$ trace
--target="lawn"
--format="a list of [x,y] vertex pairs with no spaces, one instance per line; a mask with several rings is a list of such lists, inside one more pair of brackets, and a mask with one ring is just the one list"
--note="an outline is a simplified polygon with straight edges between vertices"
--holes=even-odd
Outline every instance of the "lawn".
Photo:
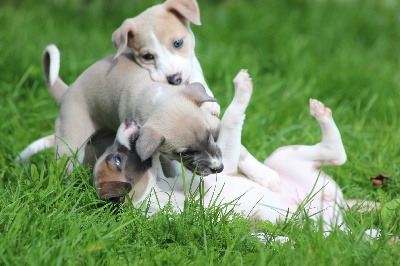
[[[196,53],[202,65],[207,81],[224,111],[233,96],[232,79],[241,68],[247,68],[253,78],[254,92],[246,117],[242,141],[252,154],[262,160],[278,147],[291,144],[312,144],[320,141],[319,127],[308,112],[308,99],[312,97],[320,100],[332,109],[334,118],[341,132],[349,160],[343,166],[325,169],[343,189],[345,197],[379,201],[383,205],[378,211],[359,213],[355,210],[346,212],[346,221],[352,232],[347,234],[337,229],[327,238],[308,220],[293,220],[273,226],[268,223],[250,221],[217,206],[204,211],[196,200],[192,200],[181,215],[166,209],[148,219],[141,211],[129,205],[116,208],[99,200],[92,186],[91,169],[82,165],[65,180],[61,178],[64,167],[53,160],[53,150],[42,152],[23,164],[14,163],[14,156],[33,140],[52,133],[58,108],[47,92],[41,68],[41,53],[47,44],[55,43],[61,51],[61,75],[67,83],[72,83],[81,72],[96,61],[114,52],[111,41],[111,34],[125,18],[132,17],[159,1],[118,0],[112,1],[68,0],[3,0],[0,5],[0,130],[0,265],[266,265],[396,265],[400,260],[400,243],[391,243],[389,235],[400,235],[400,2],[393,0],[213,0],[200,1],[202,27],[192,26],[196,39]],[[263,245],[248,234],[254,228],[274,234],[288,236],[293,242],[280,245],[271,241]],[[366,242],[362,233],[369,228],[382,229],[382,238]],[[373,186],[369,178],[381,174],[390,175],[384,186]]]

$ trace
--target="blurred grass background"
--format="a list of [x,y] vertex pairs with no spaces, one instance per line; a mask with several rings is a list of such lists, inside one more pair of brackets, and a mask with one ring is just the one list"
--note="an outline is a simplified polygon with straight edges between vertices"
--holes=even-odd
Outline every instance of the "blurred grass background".
[[[243,133],[243,143],[261,161],[277,147],[292,144],[312,144],[321,140],[318,125],[308,113],[308,99],[312,97],[320,100],[333,110],[335,120],[341,132],[349,160],[344,166],[326,169],[340,185],[348,198],[377,199],[384,202],[399,198],[400,140],[400,2],[392,0],[351,0],[347,1],[309,0],[204,0],[200,2],[202,27],[192,26],[196,39],[196,53],[202,65],[207,82],[224,110],[233,96],[232,79],[241,68],[248,68],[254,83],[254,94],[248,111]],[[23,196],[24,191],[17,189],[22,179],[32,179],[32,164],[46,175],[53,169],[52,152],[48,151],[34,157],[30,164],[21,166],[13,163],[13,158],[30,142],[52,132],[58,109],[46,91],[41,68],[41,55],[45,46],[53,42],[61,51],[61,76],[68,83],[72,83],[81,72],[96,61],[114,52],[111,41],[111,34],[125,18],[132,17],[159,1],[117,0],[113,1],[67,0],[40,1],[26,0],[2,0],[0,5],[0,128],[3,134],[0,140],[0,175],[2,182],[0,190],[2,204],[11,208],[10,201]],[[388,174],[392,177],[383,188],[373,187],[368,178],[378,174]],[[87,202],[93,201],[94,191],[88,187],[86,192]],[[36,223],[40,224],[40,216],[32,216]],[[90,169],[82,175],[88,178]],[[31,205],[38,199],[32,198]],[[215,260],[221,262],[217,254]]]
[[[207,1],[200,3],[203,27],[192,26],[196,36],[196,51],[209,84],[224,110],[232,98],[232,80],[240,68],[248,68],[255,84],[255,93],[248,111],[242,142],[261,160],[279,146],[297,143],[314,143],[320,139],[318,127],[308,113],[308,99],[312,97],[320,100],[333,109],[335,119],[342,133],[349,157],[348,163],[338,171],[341,185],[362,185],[371,176],[382,173],[394,176],[389,185],[397,185],[400,158],[399,146],[400,54],[399,4],[395,1],[245,1],[235,0],[231,1]],[[1,93],[4,137],[1,144],[9,160],[34,139],[52,132],[54,120],[57,114],[57,107],[48,96],[41,72],[41,54],[46,44],[55,43],[61,51],[61,66],[60,75],[70,84],[81,72],[94,62],[114,52],[111,42],[111,34],[125,18],[134,16],[158,1],[117,1],[110,3],[99,1],[59,1],[4,1],[1,7],[0,57]]]

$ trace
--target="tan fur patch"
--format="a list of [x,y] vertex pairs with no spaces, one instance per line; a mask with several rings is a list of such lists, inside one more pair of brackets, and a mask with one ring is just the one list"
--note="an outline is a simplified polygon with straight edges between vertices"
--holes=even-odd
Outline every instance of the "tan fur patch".
[[117,181],[126,182],[126,181],[123,177],[121,172],[119,172],[116,166],[112,164],[111,165],[104,161],[102,161],[100,165],[98,167],[96,174],[95,174],[98,180],[98,183],[108,182]]

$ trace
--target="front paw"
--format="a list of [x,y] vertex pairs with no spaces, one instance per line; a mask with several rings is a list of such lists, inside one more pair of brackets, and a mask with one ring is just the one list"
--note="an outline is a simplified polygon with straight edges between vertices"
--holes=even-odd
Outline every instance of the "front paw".
[[280,178],[278,174],[275,175],[271,174],[270,175],[258,178],[253,181],[266,188],[267,188],[272,191],[275,192],[279,191],[280,187]]
[[203,106],[213,115],[218,117],[220,114],[220,105],[216,102],[204,102],[202,106]]
[[249,74],[247,70],[242,69],[236,76],[233,81],[235,89],[235,99],[244,104],[247,106],[250,100],[252,94],[253,88],[253,84],[252,79]]
[[279,191],[280,187],[280,177],[278,173],[272,169],[264,165],[262,165],[262,167],[255,170],[255,167],[253,167],[252,172],[247,174],[248,178],[255,182],[261,186],[267,188],[272,191],[276,192]]

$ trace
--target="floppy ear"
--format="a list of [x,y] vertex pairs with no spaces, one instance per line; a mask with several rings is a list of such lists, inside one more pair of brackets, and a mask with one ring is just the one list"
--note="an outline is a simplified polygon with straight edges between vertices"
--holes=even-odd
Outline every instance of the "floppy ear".
[[201,83],[196,82],[190,84],[185,88],[180,91],[184,94],[185,98],[186,97],[200,107],[204,102],[217,102],[217,99],[208,95],[204,87]]
[[203,107],[201,107],[202,110],[210,129],[212,135],[215,141],[218,139],[220,128],[220,119],[214,115],[211,114],[207,108]]
[[199,8],[196,0],[167,0],[164,4],[166,9],[171,12],[175,13],[184,18],[185,18],[191,22],[196,25],[201,25]]
[[139,136],[136,142],[136,150],[138,154],[142,161],[144,161],[150,158],[153,154],[161,145],[164,142],[165,138],[157,131],[149,126],[143,126],[139,131]]
[[124,50],[127,46],[129,42],[134,36],[134,31],[135,27],[134,26],[133,19],[126,19],[120,27],[116,30],[114,32],[112,36],[112,40],[114,47],[117,51],[114,57],[114,59],[118,57]]

